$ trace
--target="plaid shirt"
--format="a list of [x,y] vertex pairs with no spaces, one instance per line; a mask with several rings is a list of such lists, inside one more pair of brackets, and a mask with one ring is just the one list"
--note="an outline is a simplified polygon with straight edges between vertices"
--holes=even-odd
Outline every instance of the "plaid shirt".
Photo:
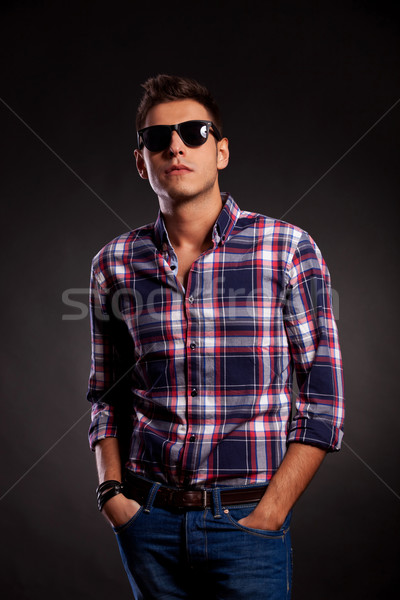
[[[212,246],[191,265],[186,291],[176,277],[178,264],[160,212],[156,222],[121,235],[106,245],[93,259],[91,285],[92,364],[87,398],[92,402],[92,419],[89,435],[91,447],[100,439],[112,436],[120,438],[124,465],[132,472],[172,486],[244,485],[265,482],[270,479],[281,463],[288,443],[294,441],[315,445],[330,451],[340,449],[344,413],[341,358],[335,321],[332,312],[329,273],[318,247],[307,233],[293,225],[258,214],[241,210],[230,196],[223,194],[224,206],[213,228]],[[292,373],[297,375],[299,394],[292,409]]]

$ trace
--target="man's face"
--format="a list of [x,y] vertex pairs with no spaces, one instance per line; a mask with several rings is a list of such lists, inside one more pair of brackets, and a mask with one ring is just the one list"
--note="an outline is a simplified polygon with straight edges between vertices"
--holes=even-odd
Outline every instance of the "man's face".
[[[217,143],[213,135],[209,134],[207,141],[203,145],[193,148],[186,146],[176,131],[173,131],[169,148],[159,152],[151,152],[145,147],[135,151],[136,162],[138,171],[141,177],[149,180],[151,186],[160,199],[164,201],[183,201],[211,194],[219,195],[218,176],[218,170],[225,168],[229,159],[228,142],[226,138]],[[193,100],[188,99],[169,102],[156,105],[148,112],[144,127],[156,125],[172,125],[191,120],[212,120],[211,116],[203,105]],[[179,165],[180,169],[173,168]]]

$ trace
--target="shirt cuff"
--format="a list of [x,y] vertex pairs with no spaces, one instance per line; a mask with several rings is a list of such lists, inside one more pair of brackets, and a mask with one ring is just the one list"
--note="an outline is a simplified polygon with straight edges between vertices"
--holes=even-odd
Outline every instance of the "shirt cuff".
[[91,450],[94,451],[97,442],[108,437],[118,437],[117,428],[114,419],[114,410],[112,406],[100,402],[98,403],[94,403],[92,407],[92,418],[88,433],[89,443]]
[[343,431],[328,421],[314,418],[299,418],[292,421],[290,425],[287,439],[288,443],[293,442],[299,442],[312,445],[317,446],[329,452],[340,450],[343,435]]

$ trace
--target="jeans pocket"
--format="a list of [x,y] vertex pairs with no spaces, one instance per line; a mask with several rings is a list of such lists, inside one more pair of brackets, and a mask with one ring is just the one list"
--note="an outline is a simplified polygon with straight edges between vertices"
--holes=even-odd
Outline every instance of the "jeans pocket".
[[224,509],[224,514],[230,523],[232,525],[236,528],[250,534],[264,537],[272,539],[283,538],[289,529],[291,517],[291,511],[287,516],[281,528],[277,530],[257,529],[244,526],[238,522],[250,514],[256,505],[252,505],[245,508],[241,507],[234,507],[234,506]]
[[140,507],[136,513],[125,523],[121,525],[116,527],[112,527],[113,530],[116,535],[118,535],[124,532],[133,526],[133,525],[137,520],[143,512],[144,508],[144,506],[140,506]]

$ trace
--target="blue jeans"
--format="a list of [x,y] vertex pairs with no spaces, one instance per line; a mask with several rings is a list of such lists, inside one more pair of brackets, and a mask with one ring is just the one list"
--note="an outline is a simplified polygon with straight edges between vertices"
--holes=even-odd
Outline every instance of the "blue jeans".
[[257,503],[222,507],[218,488],[214,493],[214,504],[212,508],[196,510],[165,509],[152,506],[155,494],[149,494],[150,499],[126,524],[114,529],[125,568],[136,600],[167,599],[176,600],[290,600],[292,568],[290,532],[289,527],[291,514],[288,515],[281,529],[277,531],[255,530],[238,525],[238,521],[248,515]]

